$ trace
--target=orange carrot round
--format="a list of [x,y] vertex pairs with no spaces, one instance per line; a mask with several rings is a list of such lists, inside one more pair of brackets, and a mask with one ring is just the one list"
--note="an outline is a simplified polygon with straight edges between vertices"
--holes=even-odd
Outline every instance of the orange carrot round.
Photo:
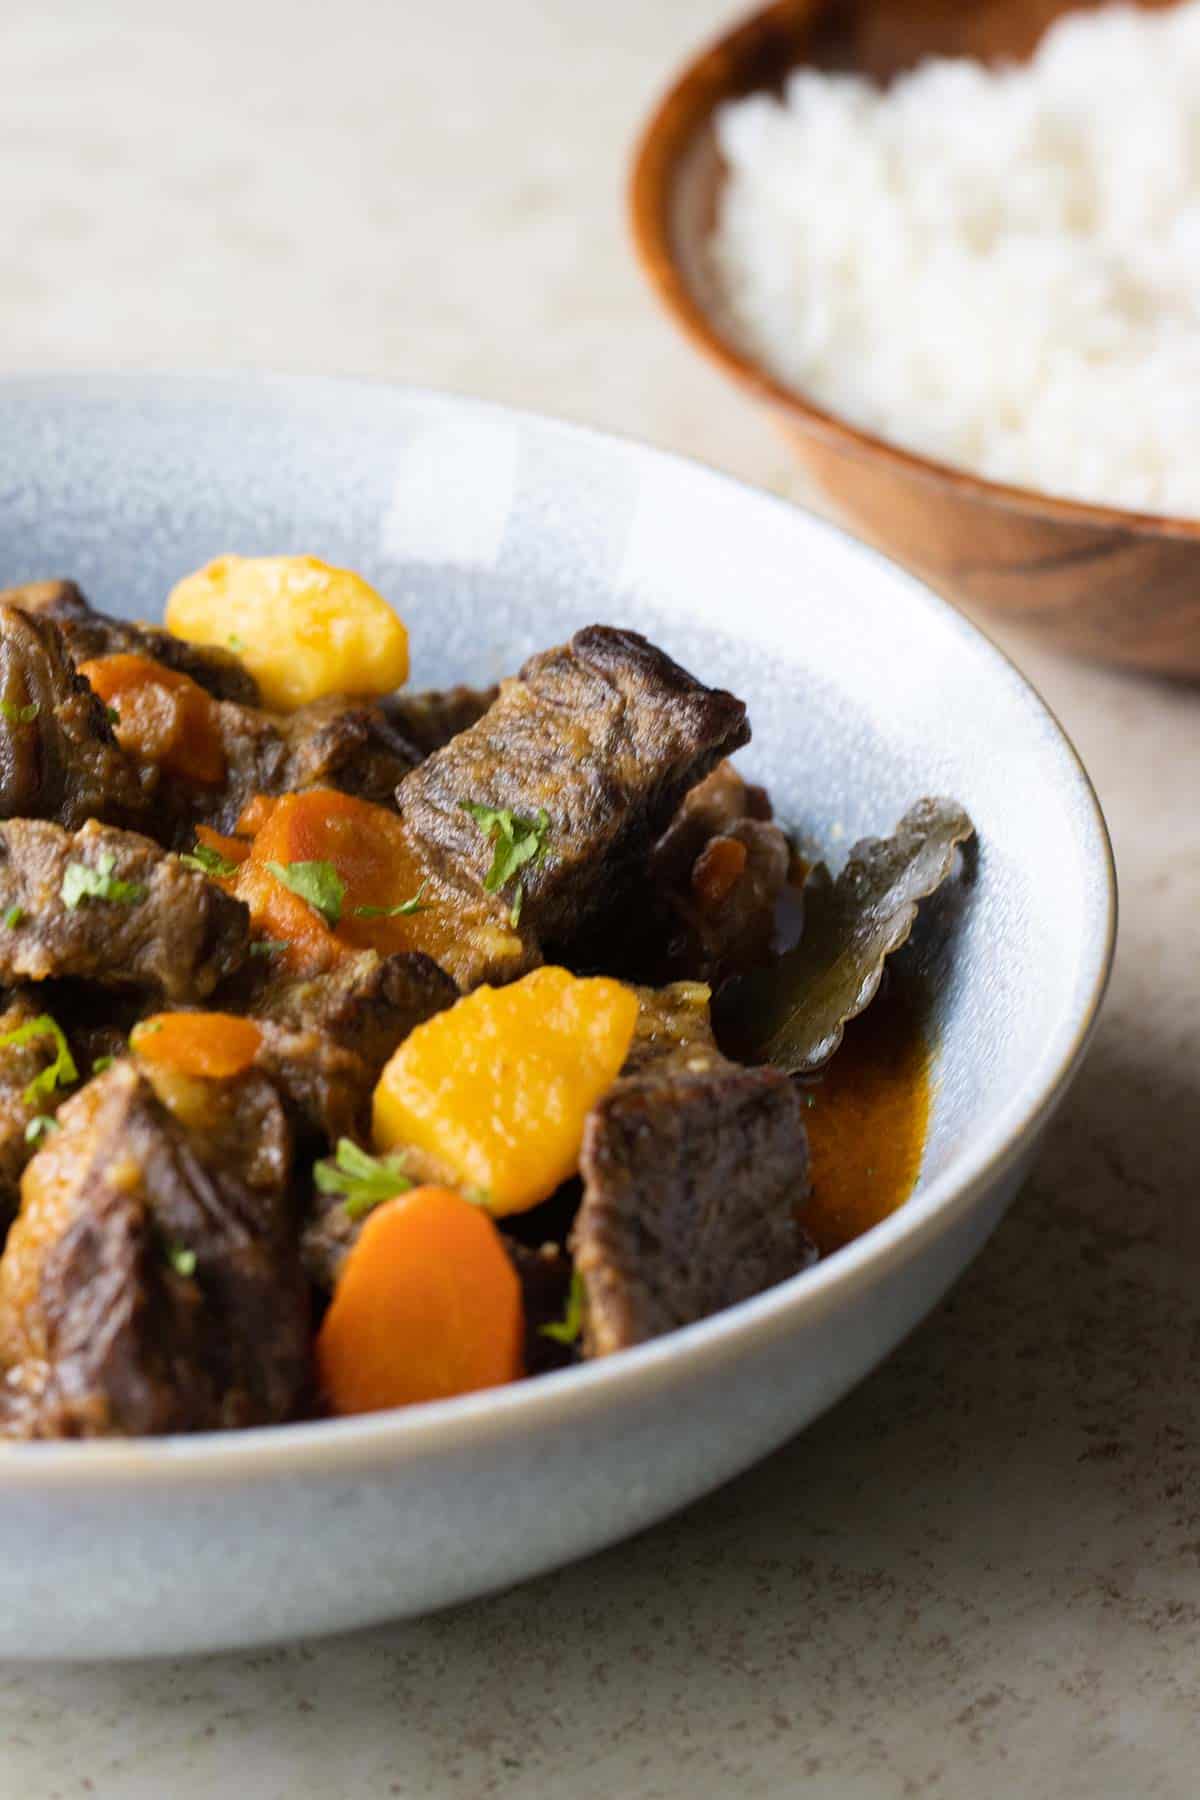
[[227,861],[239,865],[249,856],[251,847],[248,841],[243,837],[225,835],[206,825],[200,824],[195,827],[196,841],[213,851]]
[[379,1205],[368,1217],[356,1244],[348,1255],[316,1341],[317,1367],[322,1390],[334,1410],[343,1414],[369,1412],[456,1395],[513,1381],[522,1375],[523,1307],[519,1281],[496,1228],[486,1213],[450,1189],[426,1185]]
[[229,1079],[251,1067],[262,1044],[262,1031],[252,1020],[238,1015],[212,1011],[161,1013],[142,1021],[131,1034],[131,1047],[138,1058],[182,1075],[208,1079]]
[[[238,832],[253,832],[251,857],[241,866],[234,891],[250,907],[252,928],[256,935],[288,945],[279,955],[283,966],[296,973],[317,973],[332,966],[349,949],[374,949],[382,955],[419,948],[436,957],[459,932],[456,917],[421,898],[432,877],[410,842],[398,814],[331,788],[315,788],[263,802],[261,796],[250,803],[238,821]],[[298,864],[328,865],[342,886],[342,900],[337,920],[326,919],[279,878],[278,871]]]
[[693,866],[690,879],[693,892],[702,906],[714,908],[720,905],[730,894],[744,872],[748,855],[746,847],[740,840],[727,836],[717,836],[709,840]]
[[264,826],[274,809],[279,803],[278,797],[264,794],[256,794],[250,799],[243,809],[236,823],[235,830],[239,837],[253,838]]
[[204,785],[217,785],[225,780],[226,760],[220,732],[219,713],[215,699],[188,676],[139,654],[120,653],[86,661],[78,668],[100,698],[116,711],[115,733],[122,748],[174,775]]

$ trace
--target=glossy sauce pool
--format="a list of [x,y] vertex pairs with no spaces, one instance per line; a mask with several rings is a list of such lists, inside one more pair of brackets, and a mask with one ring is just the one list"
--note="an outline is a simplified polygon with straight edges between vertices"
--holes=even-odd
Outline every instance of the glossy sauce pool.
[[892,981],[862,1016],[847,1027],[843,1043],[825,1070],[802,1086],[811,1160],[812,1194],[801,1218],[823,1256],[847,1243],[898,1208],[910,1196],[919,1174],[931,1103],[930,1057],[918,1003],[903,983]]

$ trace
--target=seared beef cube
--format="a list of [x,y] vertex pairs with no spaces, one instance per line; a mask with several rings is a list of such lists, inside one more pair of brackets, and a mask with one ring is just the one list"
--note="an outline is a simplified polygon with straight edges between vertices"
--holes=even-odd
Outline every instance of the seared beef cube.
[[120,825],[139,825],[147,820],[157,778],[155,771],[144,771],[118,747],[105,707],[76,672],[59,629],[51,618],[26,613],[13,605],[0,605],[0,818],[50,818],[71,830],[93,817]]
[[265,1020],[258,1020],[264,1039],[254,1065],[274,1084],[300,1142],[322,1149],[334,1146],[339,1138],[359,1134],[367,1128],[376,1073],[360,1056],[337,1043],[323,1031],[310,1029],[290,1030]]
[[419,761],[419,753],[392,724],[381,707],[368,702],[332,697],[315,702],[277,720],[288,748],[287,791],[316,786],[330,786],[377,805],[394,807],[396,786]]
[[703,982],[682,981],[659,988],[638,988],[639,1011],[634,1037],[622,1070],[622,1076],[707,1071],[724,1063],[713,1036],[710,1012],[711,989]]
[[452,1005],[459,995],[456,985],[430,958],[415,952],[382,957],[369,950],[343,959],[329,973],[306,979],[270,980],[253,1007],[256,1016],[296,1030],[313,1028],[359,1056],[375,1080],[393,1051],[419,1023]]
[[255,706],[259,698],[257,683],[232,652],[213,647],[193,645],[153,626],[117,619],[94,610],[73,581],[38,582],[0,592],[0,601],[53,620],[61,629],[74,664],[119,653],[146,656],[188,676],[219,699]]
[[442,748],[461,732],[473,725],[487,712],[499,695],[499,687],[479,689],[460,684],[447,689],[412,693],[401,692],[384,698],[379,704],[388,722],[417,753],[414,763]]
[[[647,852],[688,789],[749,736],[743,704],[728,693],[706,688],[638,634],[595,625],[577,633],[570,644],[532,658],[476,725],[461,733],[401,782],[397,796],[406,824],[444,877],[478,894],[493,862],[494,847],[464,807],[464,801],[536,820],[543,810],[549,819],[540,854],[518,870],[524,894],[520,929],[541,944],[570,943],[598,919],[611,918]],[[509,887],[496,898],[505,914],[516,893]]]
[[[72,835],[58,826],[37,820],[13,820],[0,825],[0,915],[14,920],[0,932],[0,983],[71,976],[113,987],[141,987],[179,1005],[202,1000],[246,958],[249,913],[243,904],[143,836],[90,822]],[[101,891],[92,896],[78,891],[80,883],[97,882]]]
[[797,1210],[808,1192],[807,1147],[800,1099],[788,1078],[778,1071],[724,1066],[704,1073],[622,1079],[593,1110],[586,1125],[581,1160],[585,1194],[571,1235],[571,1250],[585,1289],[584,1348],[586,1356],[606,1355],[691,1323],[784,1280],[812,1258],[797,1221]]
[[655,875],[672,886],[686,881],[695,862],[712,838],[727,835],[747,819],[768,823],[773,815],[765,789],[747,783],[733,763],[724,760],[687,794],[662,837],[655,846],[653,855]]
[[219,796],[198,788],[190,802],[189,817],[230,833],[248,802],[258,794],[273,796],[315,786],[332,787],[372,803],[392,807],[397,785],[419,759],[417,753],[389,726],[381,710],[370,703],[329,698],[284,716],[226,702],[219,707],[218,725],[227,765],[226,781]]
[[649,892],[640,911],[644,922],[637,950],[625,953],[625,963],[651,968],[659,979],[666,975],[720,983],[729,976],[760,964],[768,955],[774,934],[777,906],[788,880],[791,852],[786,835],[770,818],[770,805],[763,790],[747,784],[728,762],[721,764],[686,796],[674,819],[653,850],[648,865]]
[[271,1424],[295,1416],[310,1391],[309,1302],[286,1205],[287,1133],[278,1101],[266,1080],[244,1079],[205,1116],[206,1132],[191,1130],[164,1106],[148,1080],[126,1059],[96,1079],[62,1109],[60,1129],[25,1173],[22,1210],[0,1263],[0,1364],[5,1370],[0,1428],[11,1435],[40,1437],[136,1435]]

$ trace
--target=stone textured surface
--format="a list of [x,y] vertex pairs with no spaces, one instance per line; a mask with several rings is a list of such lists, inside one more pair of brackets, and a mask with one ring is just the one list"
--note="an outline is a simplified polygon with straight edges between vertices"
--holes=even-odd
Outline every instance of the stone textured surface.
[[[1200,1398],[1200,1027],[1195,1000],[1200,943],[1200,695],[1071,665],[1008,633],[1003,640],[1074,734],[1108,810],[1122,879],[1123,930],[1112,994],[1091,1058],[1021,1200],[951,1299],[859,1393],[775,1458],[673,1523],[575,1569],[457,1613],[326,1644],[181,1664],[0,1670],[0,1794],[200,1797],[227,1787],[267,1799],[329,1795],[756,1796],[803,1790],[820,1795],[1192,1796],[1200,1703]],[[643,294],[623,240],[619,187],[631,133],[666,72],[728,12],[720,0],[506,0],[505,6],[209,0],[203,9],[149,0],[17,0],[0,14],[0,211],[6,223],[0,298],[0,368],[234,363],[374,373],[456,387],[625,430],[698,455],[787,493],[793,480],[785,452],[749,408],[672,337]]]

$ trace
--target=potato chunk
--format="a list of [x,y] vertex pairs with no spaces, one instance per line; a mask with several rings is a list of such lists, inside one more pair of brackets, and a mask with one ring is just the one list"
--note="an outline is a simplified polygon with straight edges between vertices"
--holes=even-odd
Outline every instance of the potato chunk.
[[494,1215],[521,1211],[541,1201],[577,1169],[586,1114],[617,1077],[633,1038],[639,1003],[633,990],[608,978],[577,978],[561,967],[543,967],[505,988],[481,987],[415,1029],[390,1059],[374,1092],[375,1144],[382,1152],[411,1145],[435,1157],[465,1187],[480,1190]]
[[406,628],[386,601],[362,577],[305,555],[248,558],[227,554],[177,583],[167,602],[166,623],[173,636],[201,645],[234,650],[258,683],[265,707],[288,712],[331,694],[378,697],[399,687],[408,676],[408,642]]

